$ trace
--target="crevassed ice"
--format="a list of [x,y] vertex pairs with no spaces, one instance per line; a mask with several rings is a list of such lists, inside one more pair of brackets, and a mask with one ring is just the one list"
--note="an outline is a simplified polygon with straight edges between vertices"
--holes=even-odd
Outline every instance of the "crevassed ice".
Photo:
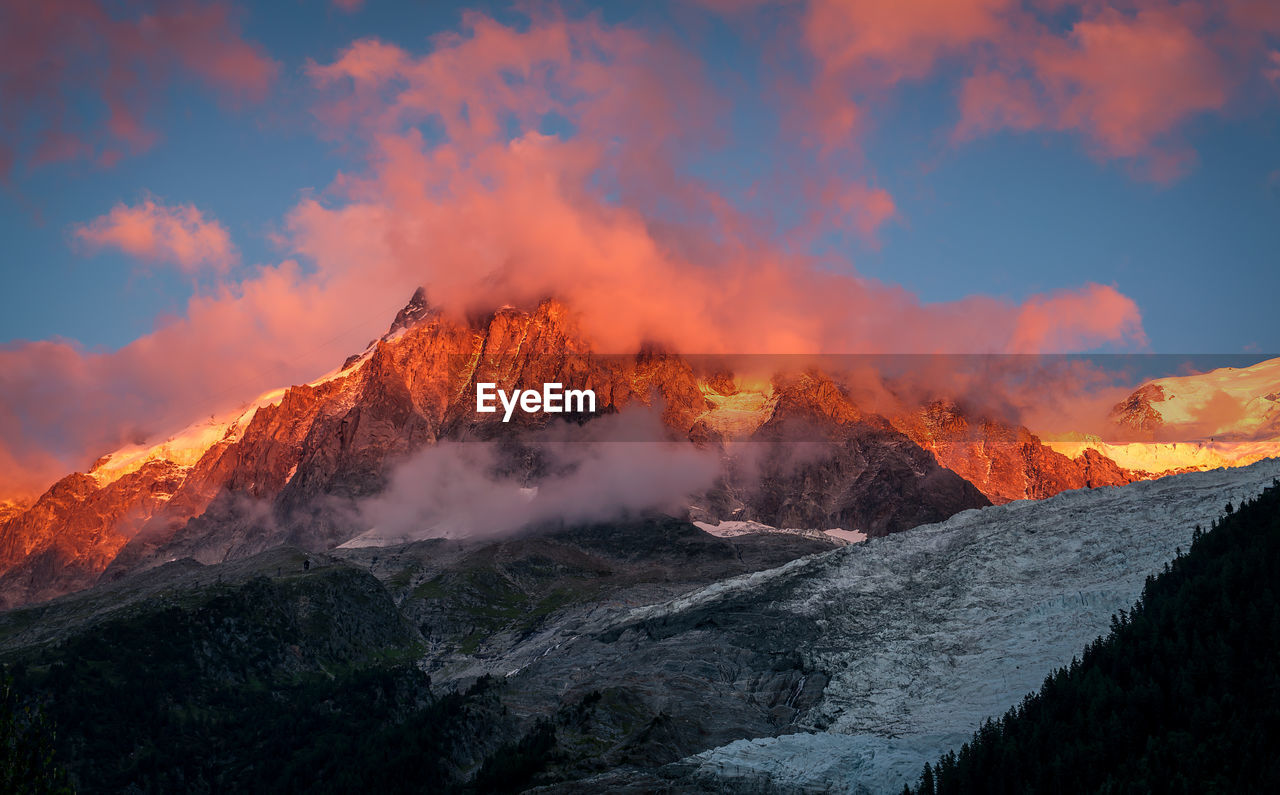
[[676,611],[780,577],[796,578],[795,594],[782,610],[819,622],[825,633],[821,643],[802,651],[808,664],[829,674],[830,681],[818,705],[803,717],[809,733],[732,743],[686,759],[700,777],[724,787],[749,790],[895,793],[917,778],[923,765],[964,741],[985,718],[1000,715],[1107,629],[1114,612],[1132,607],[1148,575],[1158,572],[1179,547],[1187,548],[1196,523],[1207,528],[1228,501],[1236,504],[1257,494],[1280,475],[1280,460],[1270,459],[1248,467],[1183,474],[1124,486],[1066,492],[1039,502],[1023,501],[959,514],[949,520],[724,582],[655,609]]

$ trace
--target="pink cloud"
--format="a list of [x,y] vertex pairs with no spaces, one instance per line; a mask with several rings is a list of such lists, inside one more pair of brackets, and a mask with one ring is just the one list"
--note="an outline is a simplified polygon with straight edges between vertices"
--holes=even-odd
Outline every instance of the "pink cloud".
[[[717,240],[715,246],[689,244],[690,229],[652,223],[654,198],[635,183],[663,173],[662,202],[700,202],[706,187],[675,175],[651,142],[695,115],[711,93],[693,68],[681,73],[687,96],[637,92],[653,82],[654,51],[627,31],[546,18],[519,32],[483,18],[472,18],[470,37],[441,37],[432,52],[419,58],[376,41],[359,42],[330,65],[313,65],[309,71],[328,96],[321,117],[347,121],[370,142],[368,174],[344,177],[330,202],[304,201],[290,217],[289,232],[299,253],[335,270],[343,261],[368,270],[394,264],[429,286],[433,300],[458,312],[508,303],[527,305],[554,294],[581,313],[582,328],[604,350],[629,351],[647,340],[700,352],[853,352],[1052,349],[1062,345],[1143,342],[1137,315],[1112,312],[1115,290],[1094,287],[1036,300],[1034,334],[1028,308],[986,297],[927,306],[906,291],[846,272],[837,274],[758,238],[750,222],[721,205],[701,237]],[[870,235],[896,212],[892,199],[884,190],[853,183],[817,191],[823,206],[861,234]],[[578,134],[565,138],[540,134],[537,125],[545,113],[557,113],[574,125]],[[429,118],[443,127],[443,142],[427,142],[414,126]],[[633,200],[622,204],[604,199],[592,184],[602,177],[607,190],[616,188]],[[614,164],[634,160],[654,165],[644,172],[614,172]],[[1087,311],[1096,301],[1103,310],[1093,322],[1054,313]]]
[[326,65],[309,62],[307,72],[317,84],[328,85],[339,83],[344,79],[353,81],[357,86],[377,85],[396,76],[405,65],[406,54],[398,47],[373,39],[363,39],[352,43],[334,63]]
[[238,255],[226,229],[216,220],[208,219],[193,205],[164,206],[148,199],[135,206],[117,204],[110,212],[74,229],[74,237],[92,249],[115,248],[130,256],[147,262],[172,264],[191,274],[209,271],[224,273],[238,261]]
[[[871,105],[884,103],[886,95],[903,83],[945,74],[959,76],[959,120],[952,135],[956,143],[1001,130],[1023,132],[1040,129],[1078,134],[1096,158],[1129,162],[1140,175],[1162,181],[1178,177],[1195,159],[1185,133],[1188,123],[1201,114],[1221,112],[1245,97],[1255,74],[1280,74],[1270,38],[1280,33],[1280,6],[1266,0],[1124,0],[1031,0],[858,0],[799,0],[771,5],[795,8],[797,31],[774,23],[781,36],[792,36],[813,65],[814,76],[797,105],[807,109],[809,127],[827,147],[856,147]],[[703,6],[743,18],[762,3],[741,6],[703,0]]]
[[[1017,302],[982,296],[929,305],[904,289],[860,276],[849,262],[815,261],[769,238],[768,227],[680,168],[689,150],[715,141],[722,103],[697,64],[671,43],[599,22],[538,15],[520,29],[470,14],[461,33],[439,36],[422,56],[376,41],[357,42],[332,63],[308,67],[318,91],[316,114],[329,131],[365,153],[368,165],[341,175],[327,191],[301,201],[285,218],[280,238],[298,259],[260,268],[235,285],[218,285],[192,299],[183,318],[166,318],[149,334],[116,351],[88,351],[64,342],[23,343],[0,349],[0,464],[53,461],[80,469],[122,441],[161,435],[276,386],[307,381],[331,369],[381,330],[416,285],[426,285],[430,300],[455,317],[509,303],[523,307],[555,295],[578,313],[581,330],[599,352],[625,352],[651,341],[692,353],[1023,352],[1144,344],[1136,306],[1112,288],[1089,285]],[[102,222],[104,243],[144,251],[201,251],[200,245],[159,244],[161,222],[178,209],[141,205]],[[846,225],[869,235],[894,214],[892,198],[877,188],[860,183],[840,193]],[[185,232],[211,222],[179,213],[177,227]],[[550,117],[562,120],[573,133],[541,133]],[[429,123],[444,133],[430,141],[420,130]],[[33,473],[0,472],[0,485]]]
[[1091,349],[1118,339],[1141,345],[1145,344],[1140,312],[1135,302],[1111,286],[1088,284],[1077,290],[1064,290],[1028,299],[1019,309],[1013,337],[1009,344],[1009,350],[1020,353],[1059,352]]
[[966,53],[977,44],[1005,35],[1009,28],[1005,14],[1018,5],[1014,0],[870,0],[855,2],[840,0],[810,0],[804,23],[804,31],[809,48],[826,73],[852,72],[860,78],[892,83],[908,78],[917,79],[928,75],[941,57]]
[[[76,158],[95,158],[108,165],[125,153],[136,153],[153,146],[159,135],[145,120],[163,87],[175,79],[195,79],[233,103],[256,102],[264,99],[279,67],[257,46],[243,40],[227,3],[185,0],[148,7],[129,4],[127,14],[104,0],[49,0],[45,2],[5,3],[0,9],[0,147],[1,177],[21,158],[34,165]],[[102,116],[84,112],[86,106],[102,106]]]
[[1036,66],[1064,125],[1086,129],[1113,156],[1132,156],[1141,152],[1147,143],[1197,112],[1220,108],[1226,102],[1227,80],[1219,55],[1192,29],[1190,22],[1170,12],[1143,12],[1132,18],[1111,12],[1074,25],[1069,46],[1046,49],[1036,55]]
[[1199,15],[1159,9],[1127,15],[1107,9],[1076,23],[1065,37],[1041,31],[1023,45],[1026,55],[1015,68],[980,67],[962,82],[959,97],[960,118],[953,135],[958,142],[1003,129],[1022,132],[1038,129],[1078,132],[1095,155],[1104,159],[1122,159],[1137,163],[1144,175],[1164,182],[1182,175],[1195,158],[1190,146],[1177,135],[1183,125],[1198,114],[1222,110],[1228,103],[1233,84],[1223,54],[1215,50],[1210,39],[1198,30]]
[[1047,122],[1036,87],[1030,80],[984,69],[977,72],[962,83],[959,98],[960,119],[953,136],[962,141],[1005,128],[1023,132],[1043,126]]
[[889,192],[882,188],[863,185],[854,183],[847,186],[836,199],[836,205],[845,215],[845,222],[855,228],[860,235],[867,239],[873,239],[877,230],[884,224],[897,216],[896,206]]
[[1189,156],[1169,150],[1186,147],[1180,143],[1166,144],[1164,140],[1194,115],[1224,108],[1232,83],[1223,58],[1198,29],[1196,15],[1158,8],[1129,16],[1109,11],[1075,24],[1068,40],[1043,44],[1033,57],[1033,68],[1044,91],[1047,123],[1055,128],[1080,130],[1105,158],[1137,158],[1154,155],[1152,175],[1161,180],[1176,177]]

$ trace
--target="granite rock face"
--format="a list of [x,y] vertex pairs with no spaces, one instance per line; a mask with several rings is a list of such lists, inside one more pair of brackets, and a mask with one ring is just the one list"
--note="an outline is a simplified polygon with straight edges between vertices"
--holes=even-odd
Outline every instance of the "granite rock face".
[[[340,548],[327,555],[288,546],[211,565],[184,558],[76,593],[0,614],[0,659],[63,665],[76,648],[134,648],[110,641],[132,627],[158,646],[171,646],[152,626],[182,628],[180,661],[195,661],[201,682],[235,690],[241,681],[285,694],[297,677],[383,671],[389,657],[431,679],[409,699],[424,705],[488,681],[481,710],[453,729],[450,757],[461,782],[475,775],[481,760],[499,757],[529,738],[541,738],[536,762],[518,788],[562,792],[897,792],[926,762],[961,741],[986,717],[1002,713],[1106,628],[1112,614],[1131,605],[1144,581],[1220,511],[1276,482],[1280,464],[1272,459],[1244,468],[1189,474],[960,512],[946,520],[845,547],[819,537],[774,533],[717,537],[681,520],[657,515],[585,525],[544,524],[501,539],[431,539],[397,546]],[[184,679],[155,698],[181,712],[189,696]],[[240,725],[235,700],[222,702],[224,725]],[[148,686],[121,668],[125,690]],[[90,676],[67,684],[87,688],[100,681]],[[143,740],[156,725],[128,728]],[[73,759],[92,744],[68,744]],[[68,733],[97,730],[69,724]]]
[[[382,493],[397,465],[438,442],[493,441],[502,447],[501,475],[533,488],[548,471],[536,439],[549,428],[588,425],[598,417],[656,407],[666,438],[689,441],[720,456],[723,474],[711,489],[690,486],[685,517],[702,521],[752,521],[782,528],[835,529],[875,537],[946,518],[960,510],[1023,498],[1042,498],[1066,489],[1123,483],[1141,475],[1120,469],[1096,451],[1073,460],[1048,449],[1024,429],[972,421],[946,405],[925,407],[918,416],[888,418],[862,410],[836,381],[817,371],[781,372],[765,383],[747,383],[724,369],[655,348],[628,355],[597,355],[581,336],[571,309],[551,299],[529,309],[506,308],[465,321],[442,315],[418,291],[381,338],[326,377],[269,394],[216,427],[187,435],[202,440],[174,453],[175,441],[138,455],[143,465],[122,466],[122,455],[107,456],[87,474],[71,474],[31,507],[6,511],[0,522],[0,597],[5,605],[25,604],[187,556],[206,563],[242,558],[285,543],[321,552],[369,530],[358,516],[361,500]],[[510,389],[538,389],[550,381],[596,392],[596,413],[586,415],[500,415],[475,412],[475,384],[484,382]]]
[[933,401],[915,412],[894,417],[892,424],[935,457],[939,464],[955,472],[978,488],[993,504],[1000,504],[1021,499],[1044,499],[1066,490],[1120,485],[1151,477],[1147,472],[1123,469],[1100,452],[1090,449],[1074,459],[1052,449],[1026,428],[986,418],[972,419],[955,403],[948,401]]
[[1165,401],[1165,390],[1159,383],[1151,383],[1144,386],[1130,394],[1126,399],[1114,406],[1110,413],[1110,419],[1122,428],[1152,436],[1164,424],[1162,416],[1152,404]]
[[153,461],[102,488],[88,475],[76,473],[61,479],[32,506],[10,516],[0,524],[0,567],[5,573],[0,582],[0,603],[9,604],[40,600],[89,586],[144,524],[163,509],[182,484],[184,473],[168,461]]
[[975,486],[950,469],[883,417],[863,413],[829,380],[818,374],[805,374],[778,382],[779,398],[768,419],[746,439],[745,452],[727,462],[724,485],[704,496],[706,518],[729,518],[782,527],[854,529],[874,538],[945,518],[962,510],[991,504]]

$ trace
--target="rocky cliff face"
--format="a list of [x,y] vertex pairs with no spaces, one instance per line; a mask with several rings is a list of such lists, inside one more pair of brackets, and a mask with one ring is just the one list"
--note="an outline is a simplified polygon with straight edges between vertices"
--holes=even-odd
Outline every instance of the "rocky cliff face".
[[76,473],[63,478],[27,510],[12,516],[0,524],[0,566],[5,572],[0,597],[8,603],[39,600],[91,585],[137,530],[166,504],[183,483],[183,471],[168,461],[154,461],[102,487],[89,475]]
[[914,412],[895,417],[892,424],[933,455],[939,464],[955,472],[975,486],[996,505],[1019,499],[1044,499],[1066,490],[1121,485],[1149,477],[1146,472],[1125,470],[1096,450],[1087,450],[1077,458],[1071,458],[1048,447],[1026,428],[988,419],[972,420],[954,402],[936,400]]
[[1156,383],[1150,383],[1136,390],[1113,408],[1108,417],[1120,428],[1145,434],[1149,437],[1163,424],[1163,418],[1153,404],[1164,401],[1165,395],[1163,387]]
[[570,310],[552,299],[528,311],[508,308],[462,323],[432,309],[419,291],[382,336],[326,377],[264,396],[221,422],[189,430],[153,449],[108,455],[88,473],[68,476],[31,507],[0,517],[0,599],[6,605],[27,603],[184,556],[208,563],[248,556],[287,542],[311,550],[329,549],[368,529],[355,520],[357,501],[382,491],[397,462],[441,440],[514,440],[503,473],[534,486],[543,473],[537,450],[518,441],[564,416],[517,414],[505,425],[500,415],[475,413],[475,383],[492,381],[504,389],[537,389],[551,381],[595,391],[598,416],[658,405],[668,434],[720,452],[725,473],[713,489],[690,496],[690,517],[704,521],[745,520],[781,527],[840,529],[878,536],[946,518],[960,510],[1013,499],[1046,497],[1064,489],[1127,482],[1134,478],[1097,453],[1073,460],[1047,449],[1024,429],[969,421],[953,409],[935,406],[909,417],[889,419],[862,411],[839,385],[819,372],[781,373],[764,383],[748,383],[725,371],[702,372],[697,363],[656,349],[625,356],[598,355],[584,342]]
[[732,447],[722,484],[699,499],[694,518],[746,520],[779,527],[810,528],[838,528],[877,537],[948,517],[958,511],[991,504],[978,488],[946,467],[882,416],[862,413],[835,383],[818,372],[775,378],[773,403],[761,425]]

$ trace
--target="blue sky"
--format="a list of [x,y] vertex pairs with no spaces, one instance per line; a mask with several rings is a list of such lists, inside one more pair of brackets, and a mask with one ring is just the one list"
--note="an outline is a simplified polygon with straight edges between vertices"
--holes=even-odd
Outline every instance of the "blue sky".
[[[867,276],[904,287],[931,303],[981,293],[1021,300],[1034,293],[1091,281],[1114,286],[1138,303],[1152,351],[1164,352],[1280,351],[1280,327],[1271,304],[1280,290],[1280,196],[1274,175],[1280,171],[1280,113],[1275,102],[1189,119],[1184,134],[1199,159],[1186,175],[1166,184],[1135,177],[1127,164],[1092,156],[1078,135],[1057,131],[1002,132],[974,141],[954,144],[946,134],[956,119],[955,78],[944,69],[926,79],[907,82],[874,111],[858,155],[859,170],[892,195],[899,213],[870,242],[841,234],[814,244]],[[18,168],[0,197],[0,232],[8,243],[3,258],[9,286],[0,300],[0,340],[68,338],[91,348],[116,348],[148,332],[161,315],[181,314],[192,292],[209,286],[184,274],[137,262],[119,251],[86,251],[71,238],[72,227],[148,195],[173,203],[191,203],[226,226],[242,255],[241,271],[283,257],[271,234],[300,197],[325,188],[340,170],[359,167],[352,151],[320,137],[308,112],[307,59],[331,62],[350,41],[370,36],[422,51],[430,35],[458,28],[461,8],[444,3],[370,2],[354,15],[327,8],[269,4],[239,9],[244,35],[282,65],[278,83],[265,105],[228,109],[207,92],[179,80],[147,112],[160,140],[148,150],[107,168],[83,161]],[[605,9],[606,20],[641,26],[680,40],[705,62],[715,84],[733,97],[725,144],[699,152],[688,166],[736,200],[785,219],[787,206],[742,192],[789,156],[762,86],[763,44],[720,19],[681,29],[688,15],[614,4]],[[480,7],[518,21],[502,4]]]
[[0,483],[28,487],[124,443],[157,436],[282,384],[311,381],[382,332],[417,283],[455,314],[558,294],[581,313],[583,330],[607,352],[655,340],[697,353],[993,352],[1178,354],[1149,361],[1174,372],[1280,354],[1274,299],[1280,286],[1280,5],[1202,0],[1063,3],[1058,0],[773,0],[534,4],[365,1],[352,13],[320,0],[288,4],[201,0],[177,3],[57,2],[5,5],[0,16],[0,226],[6,289],[0,292]]

